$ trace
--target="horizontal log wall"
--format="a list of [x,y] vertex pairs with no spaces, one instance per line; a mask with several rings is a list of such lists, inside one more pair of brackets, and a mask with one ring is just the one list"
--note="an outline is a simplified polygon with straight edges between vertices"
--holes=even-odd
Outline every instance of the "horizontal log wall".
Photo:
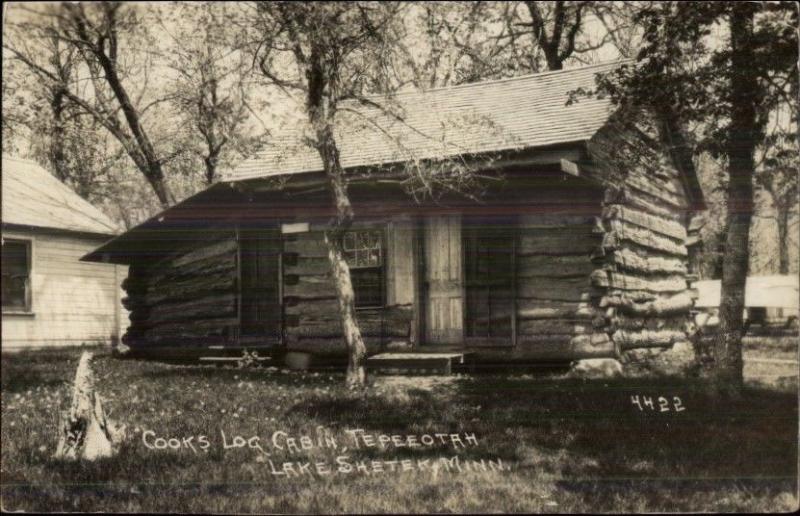
[[136,265],[130,267],[128,278],[122,284],[127,294],[122,303],[130,310],[131,324],[123,340],[128,345],[135,348],[158,346],[175,347],[226,343],[235,338],[238,322],[237,259],[238,248],[235,233],[231,231],[212,240],[199,242],[191,248],[166,257],[147,267]]
[[599,290],[592,286],[591,277],[598,267],[592,260],[592,255],[601,244],[604,234],[596,216],[548,215],[525,215],[520,218],[519,237],[516,260],[517,266],[516,326],[517,332],[517,347],[508,353],[508,359],[558,360],[610,356],[614,353],[613,342],[598,324],[604,312],[599,308]]
[[656,150],[652,141],[640,131],[611,126],[597,134],[588,148],[595,162],[600,164],[597,172],[608,187],[603,205],[602,222],[604,233],[602,245],[595,253],[595,262],[603,266],[591,275],[592,286],[603,293],[599,306],[604,312],[603,327],[620,351],[639,348],[662,348],[687,339],[686,329],[693,300],[687,281],[687,208],[689,204],[679,173],[663,152]]
[[[287,350],[309,352],[321,355],[343,355],[346,351],[335,288],[331,276],[322,227],[312,225],[310,232],[285,235],[283,264],[284,276],[285,336]],[[389,340],[410,340],[413,314],[413,281],[409,275],[411,271],[408,261],[411,251],[410,222],[406,225],[401,223],[390,223],[386,231],[384,251],[384,272],[388,287],[385,308],[357,309],[357,319],[369,353],[378,353]]]

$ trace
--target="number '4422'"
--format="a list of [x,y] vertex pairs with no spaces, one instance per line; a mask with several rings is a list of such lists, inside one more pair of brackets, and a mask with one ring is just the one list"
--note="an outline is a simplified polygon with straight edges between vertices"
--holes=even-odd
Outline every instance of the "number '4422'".
[[676,396],[669,397],[661,396],[654,397],[641,395],[631,395],[631,404],[635,406],[641,411],[666,412],[681,412],[687,409],[685,408],[680,397]]

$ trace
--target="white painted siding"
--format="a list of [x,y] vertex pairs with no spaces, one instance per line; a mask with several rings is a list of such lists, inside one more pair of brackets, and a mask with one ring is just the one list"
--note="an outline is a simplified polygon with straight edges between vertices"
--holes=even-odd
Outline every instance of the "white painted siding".
[[108,343],[122,335],[128,325],[128,313],[121,305],[122,292],[120,284],[127,275],[127,267],[118,265],[80,262],[79,258],[100,245],[104,239],[68,235],[3,231],[3,238],[27,239],[32,241],[32,269],[31,273],[32,303],[31,314],[2,314],[2,349],[7,350],[29,347],[58,346],[104,343]]

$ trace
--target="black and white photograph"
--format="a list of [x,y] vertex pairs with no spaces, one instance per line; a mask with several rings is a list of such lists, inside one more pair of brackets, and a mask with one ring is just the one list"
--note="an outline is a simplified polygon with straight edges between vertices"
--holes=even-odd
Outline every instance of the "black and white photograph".
[[0,507],[3,512],[164,514],[789,513],[799,511],[800,176],[800,3],[785,1],[418,1],[322,1],[4,2],[2,6],[2,334],[0,345]]

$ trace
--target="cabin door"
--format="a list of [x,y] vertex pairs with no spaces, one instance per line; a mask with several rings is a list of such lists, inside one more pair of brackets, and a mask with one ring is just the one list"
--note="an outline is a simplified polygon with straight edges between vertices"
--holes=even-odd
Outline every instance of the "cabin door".
[[475,220],[465,221],[463,229],[466,303],[465,340],[468,345],[487,346],[508,346],[513,345],[515,261],[515,246],[514,221]]
[[282,331],[282,303],[280,287],[282,242],[279,227],[254,230],[248,229],[240,231],[240,271],[241,315],[240,338],[242,344],[263,345],[280,343]]
[[447,344],[461,344],[463,339],[463,285],[461,227],[460,216],[433,216],[425,221],[424,232],[425,264],[425,289],[427,293],[425,301],[425,337],[424,344],[440,345]]

